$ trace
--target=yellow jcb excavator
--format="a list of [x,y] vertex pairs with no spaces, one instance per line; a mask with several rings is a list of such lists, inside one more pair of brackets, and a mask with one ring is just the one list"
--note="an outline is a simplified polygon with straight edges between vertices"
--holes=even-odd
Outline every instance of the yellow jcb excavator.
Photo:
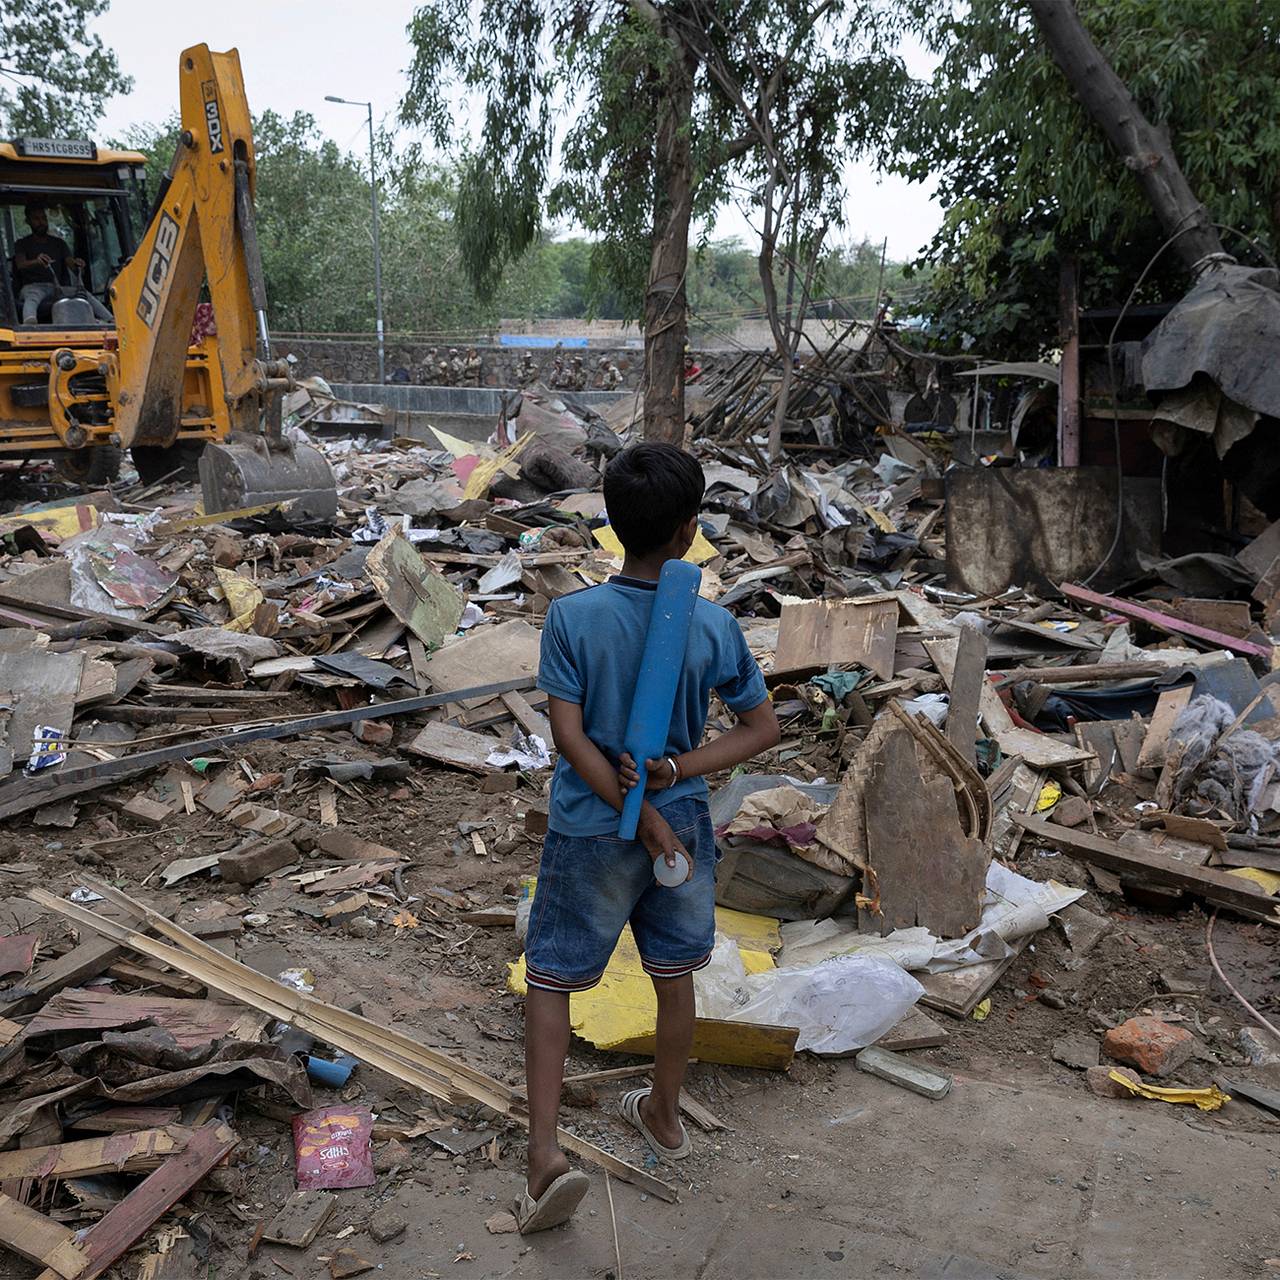
[[[148,212],[141,153],[101,149],[85,140],[22,138],[0,145],[0,232],[8,268],[0,271],[0,459],[53,456],[66,476],[92,486],[113,479],[125,448],[146,480],[198,462],[205,510],[228,511],[291,498],[293,514],[325,518],[337,512],[333,473],[317,450],[288,442],[281,433],[281,397],[293,384],[288,362],[272,359],[266,316],[266,294],[254,216],[255,160],[250,118],[237,51],[214,53],[203,44],[183,51],[180,61],[181,135],[172,164]],[[204,288],[212,310],[212,323],[192,329]],[[50,236],[61,242],[54,252],[27,256],[32,244],[48,247]],[[18,242],[43,225],[43,236],[18,248]]]

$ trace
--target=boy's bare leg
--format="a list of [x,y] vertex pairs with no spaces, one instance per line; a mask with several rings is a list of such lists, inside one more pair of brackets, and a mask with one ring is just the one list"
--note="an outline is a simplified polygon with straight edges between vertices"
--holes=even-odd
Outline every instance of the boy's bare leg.
[[678,1104],[679,1094],[686,1071],[694,1034],[695,1002],[693,976],[688,974],[675,979],[653,979],[658,1004],[653,1090],[640,1104],[640,1112],[645,1124],[658,1142],[667,1147],[678,1148],[683,1140]]
[[569,995],[530,987],[527,992],[525,1007],[525,1037],[526,1081],[529,1111],[528,1172],[528,1192],[536,1201],[556,1177],[570,1170],[569,1162],[558,1146],[556,1134],[564,1068],[570,1041]]

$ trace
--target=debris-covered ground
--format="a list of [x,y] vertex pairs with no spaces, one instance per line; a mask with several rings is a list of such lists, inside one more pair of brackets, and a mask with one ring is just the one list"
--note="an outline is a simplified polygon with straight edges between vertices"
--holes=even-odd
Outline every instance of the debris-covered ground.
[[[301,527],[281,508],[205,514],[183,480],[80,494],[36,471],[8,475],[0,604],[0,818],[0,1275],[124,1275],[609,1275],[1247,1276],[1275,1269],[1280,1079],[1275,898],[1280,885],[1280,733],[1268,625],[1244,599],[1192,598],[1158,574],[1115,596],[1067,582],[1043,600],[1016,588],[987,598],[947,590],[943,475],[951,447],[933,431],[843,440],[799,407],[787,466],[767,468],[749,432],[770,402],[744,365],[706,390],[692,442],[709,481],[696,557],[706,594],[735,613],[765,670],[785,735],[744,777],[712,779],[722,941],[698,983],[700,1022],[687,1089],[697,1153],[674,1170],[655,1166],[617,1116],[617,1097],[644,1073],[654,1010],[622,944],[602,988],[576,1003],[564,1118],[594,1191],[569,1228],[522,1240],[507,1211],[523,1167],[520,934],[536,872],[553,751],[533,677],[548,602],[615,572],[619,550],[603,519],[598,469],[620,447],[634,407],[604,422],[531,391],[486,446],[456,440],[324,440],[341,492],[336,523]],[[1280,548],[1276,525],[1238,557],[1244,582],[1265,580]],[[288,407],[305,424],[325,397],[320,386]]]

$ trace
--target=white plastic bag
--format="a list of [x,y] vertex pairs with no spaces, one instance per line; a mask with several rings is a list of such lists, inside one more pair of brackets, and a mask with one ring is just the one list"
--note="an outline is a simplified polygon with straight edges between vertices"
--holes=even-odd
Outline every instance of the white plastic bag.
[[799,1028],[796,1048],[822,1054],[846,1053],[873,1043],[895,1025],[923,994],[923,987],[910,975],[896,965],[863,956],[843,956],[806,966],[746,975],[733,942],[719,936],[711,963],[694,977],[700,1016],[752,1023]]

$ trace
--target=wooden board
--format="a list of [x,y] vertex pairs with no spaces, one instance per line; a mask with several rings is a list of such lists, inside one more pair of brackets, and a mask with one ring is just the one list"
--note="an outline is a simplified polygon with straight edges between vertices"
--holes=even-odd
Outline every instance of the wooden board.
[[1123,876],[1132,876],[1196,894],[1216,904],[1245,910],[1280,924],[1276,900],[1241,878],[1213,868],[1192,865],[1157,852],[1126,847],[1105,838],[1051,824],[1040,818],[1023,816],[1014,819],[1023,827],[1080,860]]
[[169,1032],[182,1049],[196,1048],[227,1035],[240,1013],[234,1006],[213,1001],[124,995],[96,989],[66,989],[52,999],[27,1024],[27,1038],[31,1040],[41,1035],[65,1031],[83,1032],[108,1030],[149,1021]]
[[1273,563],[1280,555],[1280,519],[1268,526],[1246,546],[1236,553],[1236,559],[1242,564],[1257,578],[1262,578]]
[[[706,1062],[783,1071],[788,1069],[794,1057],[798,1029],[703,1018],[696,1018],[690,1057]],[[649,1034],[613,1046],[614,1051],[652,1056],[655,1050],[656,1036]]]
[[107,1136],[46,1146],[30,1147],[0,1153],[0,1182],[26,1178],[36,1179],[82,1177],[114,1172],[137,1172],[156,1168],[169,1156],[185,1149],[191,1133],[177,1125],[164,1128],[111,1134]]
[[1165,761],[1169,735],[1174,722],[1188,704],[1193,692],[1193,686],[1189,685],[1163,691],[1159,696],[1137,761],[1139,767],[1145,769],[1158,769]]
[[180,1109],[175,1106],[120,1106],[77,1118],[67,1127],[95,1132],[111,1133],[132,1131],[169,1125],[179,1123]]
[[321,1190],[295,1191],[265,1227],[262,1238],[266,1242],[283,1244],[298,1248],[308,1247],[336,1209],[337,1197],[330,1192]]
[[965,837],[960,827],[952,783],[936,774],[922,777],[912,736],[903,728],[890,733],[869,772],[864,800],[869,874],[862,892],[878,902],[879,914],[860,912],[861,928],[887,936],[896,929],[922,925],[941,938],[961,937],[980,921],[988,857],[981,841]]
[[417,636],[428,650],[438,649],[445,639],[456,630],[463,608],[463,596],[440,572],[431,566],[397,530],[388,534],[370,551],[365,562],[365,569],[375,588],[394,616]]
[[[476,672],[484,672],[487,683],[534,676],[538,667],[541,632],[523,619],[515,619],[496,626],[479,627],[468,633],[464,638],[433,653],[426,662],[425,672],[436,694],[474,687]],[[478,697],[460,700],[463,706],[474,707],[486,699]]]
[[[80,1239],[79,1247],[89,1258],[89,1265],[77,1275],[77,1280],[95,1280],[149,1230],[152,1225],[209,1173],[211,1169],[225,1158],[238,1142],[237,1135],[223,1123],[211,1122],[194,1133],[184,1152],[172,1158],[150,1175],[102,1218],[88,1229]],[[51,1270],[41,1273],[37,1280],[54,1280],[56,1273]]]
[[514,691],[500,695],[501,702],[525,733],[540,737],[549,748],[552,744],[551,728],[548,719],[533,708],[521,693]]
[[486,763],[487,757],[502,744],[493,738],[440,722],[431,722],[404,748],[414,754],[461,769],[480,774],[492,772],[494,768]]
[[948,684],[951,696],[946,725],[946,736],[971,765],[976,759],[976,741],[982,688],[986,681],[986,663],[987,645],[986,638],[977,628],[965,626],[960,628],[956,658]]
[[920,1003],[956,1018],[967,1018],[1013,963],[1031,939],[1025,936],[1008,944],[1013,948],[1014,954],[1002,960],[987,961],[946,973],[914,975],[925,989],[925,994],[921,996]]
[[899,607],[895,598],[871,599],[818,600],[784,604],[779,622],[777,650],[770,678],[818,672],[833,666],[859,665],[867,668],[883,680],[893,677]]
[[84,1273],[89,1264],[88,1255],[77,1245],[75,1232],[0,1192],[0,1244],[19,1256],[46,1268],[45,1275],[63,1280],[75,1280]]
[[1019,755],[1031,766],[1040,769],[1047,769],[1057,765],[1070,766],[1084,763],[1094,759],[1092,752],[1061,741],[1048,734],[1011,725],[1008,729],[1002,730],[994,735],[1003,753],[1010,756]]

